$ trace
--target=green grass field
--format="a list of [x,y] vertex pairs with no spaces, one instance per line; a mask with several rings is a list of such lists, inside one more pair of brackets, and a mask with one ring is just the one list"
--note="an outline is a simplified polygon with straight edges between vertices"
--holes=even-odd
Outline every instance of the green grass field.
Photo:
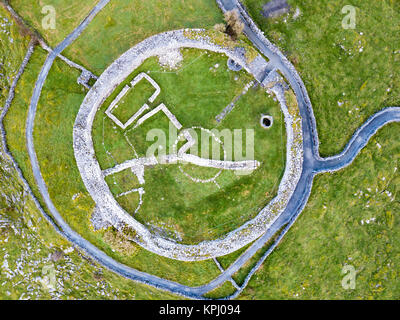
[[[4,159],[0,158],[0,261],[1,265],[0,278],[1,287],[0,294],[0,300],[18,299],[176,299],[175,296],[130,281],[102,268],[92,261],[83,257],[77,250],[71,250],[71,244],[57,234],[51,225],[45,221],[32,200],[26,193],[15,171],[5,164]],[[7,57],[6,61],[2,60],[0,105],[4,106],[10,85],[25,55],[29,39],[20,35],[17,27],[12,23],[9,15],[0,6],[0,20],[2,24],[0,35],[0,47],[1,57]],[[33,82],[42,63],[42,53],[36,51],[17,89],[17,96],[11,109],[19,109],[20,117],[19,127],[7,126],[12,143],[24,145],[24,120],[26,116],[25,111],[28,104]],[[46,267],[54,268],[54,273],[57,284],[53,292],[40,281],[46,282]],[[26,158],[25,151],[19,151],[13,148],[13,152],[26,176],[30,177]],[[54,252],[66,250],[60,260],[53,262],[50,257]]]
[[[89,26],[77,40],[63,53],[68,57],[82,64],[93,72],[99,74],[113,61],[124,52],[134,45],[152,35],[165,31],[184,28],[208,28],[223,21],[223,16],[214,0],[166,0],[161,2],[157,0],[149,0],[145,2],[137,0],[120,0],[110,2],[95,18]],[[93,0],[82,3],[72,0],[60,0],[38,1],[27,6],[24,0],[12,0],[11,4],[16,11],[54,47],[76,28],[97,2]],[[56,13],[56,29],[43,29],[42,21],[46,16],[41,10],[47,5],[53,6]]]
[[77,40],[66,50],[66,54],[80,62],[95,73],[101,73],[104,69],[129,48],[152,35],[166,31],[184,28],[208,28],[223,21],[223,17],[214,0],[166,0],[162,1],[154,0],[139,1],[135,0],[121,0],[110,2],[97,16]]
[[[399,3],[395,1],[354,1],[350,4],[357,7],[355,30],[342,28],[342,20],[345,16],[340,10],[349,3],[343,0],[329,1],[308,0],[288,1],[292,8],[292,12],[289,16],[268,20],[261,15],[261,10],[264,0],[245,0],[244,2],[252,16],[268,38],[277,45],[294,64],[305,84],[312,102],[321,144],[321,154],[325,156],[334,155],[342,150],[355,130],[371,115],[384,107],[399,104],[400,84],[400,40],[398,36],[400,22]],[[300,18],[292,19],[296,8],[301,10]]]
[[[94,204],[81,181],[78,169],[75,162],[72,146],[72,128],[76,114],[84,97],[84,91],[75,83],[78,73],[72,70],[62,62],[56,62],[51,71],[42,93],[41,99],[38,107],[37,120],[34,132],[34,137],[39,163],[43,171],[43,176],[48,186],[50,195],[56,206],[66,221],[77,231],[87,239],[115,258],[140,270],[192,285],[199,285],[217,275],[219,271],[213,262],[185,263],[160,257],[141,249],[132,257],[127,257],[113,250],[111,246],[103,240],[104,231],[96,233],[92,231],[89,220]],[[32,83],[37,75],[40,67],[40,62],[36,64],[37,59],[43,62],[44,55],[39,49],[35,54],[29,66],[35,69],[32,73],[28,71],[24,74],[19,84],[15,101],[6,118],[5,125],[9,137],[7,141],[14,156],[20,165],[24,175],[31,185],[35,186],[25,146],[24,134],[21,130],[25,125],[30,96],[29,92],[24,84],[27,82]],[[189,276],[182,277],[183,273]],[[52,148],[47,147],[52,144]]]
[[[95,150],[101,167],[107,169],[125,161],[138,157],[145,157],[148,149],[154,142],[145,141],[151,129],[160,129],[166,135],[166,146],[165,155],[173,153],[174,136],[169,136],[169,120],[162,114],[157,114],[135,130],[134,124],[124,130],[118,127],[104,112],[125,84],[141,72],[146,72],[161,86],[161,94],[149,107],[154,108],[161,103],[165,104],[185,128],[199,126],[206,129],[229,130],[229,138],[220,138],[224,144],[229,145],[229,139],[234,139],[232,130],[243,129],[243,139],[236,141],[234,146],[240,142],[244,156],[246,152],[246,130],[254,130],[255,159],[262,162],[262,167],[250,175],[240,176],[231,171],[223,171],[213,183],[196,183],[182,173],[177,165],[161,165],[145,170],[145,178],[143,204],[134,218],[145,224],[156,226],[166,224],[170,230],[178,230],[185,243],[197,243],[203,240],[216,238],[238,227],[256,215],[276,194],[285,163],[285,128],[278,104],[269,98],[261,88],[253,89],[239,99],[235,107],[220,124],[214,118],[236,97],[240,95],[245,85],[251,81],[251,76],[244,71],[237,73],[228,70],[226,63],[226,56],[198,50],[183,49],[184,60],[180,68],[174,72],[163,69],[158,63],[158,58],[151,58],[133,73],[114,93],[97,113],[93,129]],[[147,86],[139,87],[140,82],[123,100],[114,113],[124,122],[147,101],[137,100],[137,96],[149,96],[153,93]],[[116,175],[107,177],[107,181],[115,196],[139,187],[137,177],[128,169]],[[182,165],[182,170],[193,177],[206,180],[215,176],[220,170],[216,169],[200,168],[193,165]],[[139,203],[138,194],[134,193],[117,199],[125,210],[133,215]],[[262,113],[268,113],[274,116],[275,122],[272,128],[265,130],[258,124]],[[234,151],[228,148],[228,159],[232,159]],[[198,136],[201,144],[201,131],[195,130]],[[198,156],[203,151],[198,148]],[[224,151],[220,150],[220,160]],[[212,140],[207,133],[206,138]]]
[[[337,173],[320,175],[316,178],[310,200],[301,216],[279,245],[251,280],[240,299],[399,299],[400,295],[398,280],[400,259],[399,240],[400,220],[398,214],[400,210],[399,194],[400,178],[398,172],[400,161],[400,144],[392,142],[399,140],[400,124],[392,124],[380,131],[351,166]],[[341,273],[344,265],[353,265],[357,272],[355,290],[344,290],[340,284],[345,275]]]
[[[399,124],[393,124],[381,130],[351,166],[337,173],[318,176],[315,181],[311,198],[305,210],[279,246],[256,274],[240,299],[398,299],[400,295],[398,281],[399,249],[399,177],[397,169],[399,164]],[[340,152],[355,130],[373,113],[385,107],[400,104],[399,67],[399,54],[400,42],[397,36],[400,18],[398,1],[358,1],[351,3],[357,7],[357,26],[355,30],[345,30],[341,28],[341,8],[348,3],[344,1],[289,1],[293,9],[289,16],[271,20],[264,19],[259,12],[264,1],[245,0],[248,10],[269,38],[280,47],[296,66],[306,85],[314,108],[323,155],[331,155]],[[344,290],[341,285],[343,277],[342,267],[347,264],[353,265],[358,272],[355,290]],[[303,12],[297,20],[292,20],[296,6]]]
[[[400,299],[398,282],[400,258],[399,245],[399,166],[399,124],[391,124],[378,133],[351,166],[335,174],[323,174],[316,178],[310,200],[305,210],[277,248],[253,277],[239,299]],[[325,156],[340,152],[353,133],[370,115],[386,106],[400,105],[400,41],[398,37],[400,22],[400,3],[396,1],[352,1],[357,8],[357,26],[355,30],[341,29],[341,10],[347,1],[288,0],[293,9],[289,16],[266,21],[260,14],[261,6],[267,1],[245,0],[250,13],[269,39],[277,45],[294,64],[304,81],[312,101],[321,142],[321,153]],[[52,198],[68,223],[84,237],[118,260],[143,271],[191,285],[199,285],[215,277],[220,272],[212,262],[184,263],[162,258],[139,248],[132,257],[123,256],[104,240],[104,232],[93,233],[89,220],[93,204],[80,180],[73,157],[71,128],[85,91],[75,83],[78,73],[59,62],[55,62],[45,86],[36,119],[35,141],[40,163]],[[85,32],[65,53],[97,74],[101,73],[112,61],[136,43],[155,33],[185,27],[209,27],[222,21],[222,15],[213,0],[191,1],[170,0],[162,2],[152,0],[147,2],[115,0],[101,12]],[[55,233],[49,225],[43,223],[37,210],[29,200],[21,209],[3,199],[22,191],[3,187],[17,180],[1,172],[0,220],[5,217],[23,224],[23,231],[40,235],[40,241],[30,240],[0,227],[1,250],[10,254],[8,262],[13,269],[29,245],[36,253],[32,261],[39,261],[39,267],[48,262],[48,255],[57,248],[66,249],[69,245]],[[63,298],[130,298],[145,299],[174,298],[165,293],[131,282],[103,269],[100,283],[107,288],[103,296],[97,284],[99,267],[84,259],[75,251],[55,265],[66,289],[61,292]],[[35,79],[45,58],[44,52],[37,48],[17,88],[15,100],[6,119],[7,141],[26,178],[36,192],[25,147],[25,129],[26,114]],[[27,6],[24,1],[12,0],[14,8],[53,45],[62,40],[80,21],[95,2],[47,1],[55,6],[58,13],[57,31],[41,31],[41,1]],[[7,77],[15,73],[25,53],[27,39],[17,38],[17,30],[13,27],[14,46],[1,34],[0,52],[11,59],[13,65],[4,64],[6,77],[0,77],[2,88],[10,86]],[[33,278],[42,274],[42,269],[27,265],[26,273],[33,276],[16,285],[23,277],[19,274],[0,291],[0,298],[19,298]],[[342,269],[347,263],[357,269],[356,290],[342,289]],[[251,90],[239,103],[263,109],[259,102],[260,92]],[[174,179],[176,172],[165,173],[156,167],[151,177],[153,184],[160,179]],[[216,299],[233,292],[229,282],[209,294]],[[169,89],[162,98],[178,108],[181,97]],[[224,268],[232,263],[243,249],[219,260]],[[208,226],[218,222],[205,220],[205,227],[201,231],[190,229],[190,235],[204,237]],[[136,187],[137,183],[122,175],[116,178],[119,184]],[[166,75],[149,73],[167,88],[170,81]],[[142,222],[161,218],[154,209]],[[157,201],[166,190],[160,185],[153,197]],[[106,166],[107,156],[98,148],[99,161]],[[240,283],[245,275],[242,269],[234,277]],[[298,6],[302,14],[294,21],[293,14]],[[227,98],[219,95],[215,98],[224,106]],[[7,90],[2,89],[0,97],[3,106]],[[159,66],[153,61],[149,61],[146,69]],[[7,273],[1,272],[0,283],[6,281]],[[38,298],[50,297],[48,293],[40,291]],[[112,191],[118,193],[119,189],[109,180]],[[72,260],[77,269],[66,268]],[[182,122],[193,121],[182,114]],[[124,205],[128,208],[130,202],[138,199],[128,199]],[[0,251],[0,263],[4,263],[4,254]],[[208,120],[208,114],[200,114],[201,119]],[[129,150],[121,143],[118,148]],[[251,260],[244,270],[251,268]],[[112,141],[123,141],[119,137]],[[170,219],[172,225],[178,224]]]

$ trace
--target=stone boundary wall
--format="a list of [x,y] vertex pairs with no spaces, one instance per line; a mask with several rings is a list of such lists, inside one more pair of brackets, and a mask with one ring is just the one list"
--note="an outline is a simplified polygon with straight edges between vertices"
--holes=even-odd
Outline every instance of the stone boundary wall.
[[34,51],[35,45],[32,41],[29,46],[26,54],[18,72],[14,79],[10,88],[8,96],[5,105],[1,111],[0,118],[0,134],[1,138],[0,145],[0,153],[1,157],[5,160],[4,165],[6,165],[5,170],[15,170],[18,176],[22,183],[25,192],[27,192],[34,202],[36,206],[43,216],[54,228],[57,233],[61,234],[58,227],[51,218],[42,208],[38,200],[32,191],[28,183],[24,177],[22,172],[17,163],[11,154],[7,147],[6,136],[3,122],[6,115],[9,109],[14,98],[15,93],[15,89],[17,85],[19,80],[23,73]]
[[[32,30],[31,28],[17,12],[7,3],[0,1],[0,5],[2,5],[10,14],[18,24],[24,28],[28,32],[32,39],[35,39],[40,45],[43,49],[50,53],[54,51],[46,42],[43,38],[36,30]],[[95,75],[82,66],[72,61],[59,53],[58,57],[63,61],[69,65],[70,67],[78,69],[85,73],[90,74],[92,78],[98,79]]]
[[[259,40],[263,42],[268,48],[272,52],[278,56],[282,62],[290,71],[301,90],[305,101],[308,112],[309,118],[309,122],[311,125],[312,138],[314,142],[314,153],[318,158],[319,154],[319,140],[317,131],[316,122],[312,107],[311,101],[308,95],[307,91],[303,82],[297,71],[289,60],[283,55],[281,51],[266,38],[264,34],[253,21],[243,4],[238,0],[234,0],[239,11],[246,23],[254,33],[258,35]],[[215,0],[223,12],[226,12],[225,8],[221,1],[222,0]]]
[[[112,195],[107,184],[103,179],[102,172],[95,156],[91,134],[93,122],[97,111],[104,101],[115,89],[128,76],[148,58],[152,56],[157,56],[171,50],[183,47],[207,50],[223,53],[237,62],[253,75],[251,66],[247,62],[241,48],[230,49],[216,44],[211,39],[204,35],[204,30],[189,30],[185,29],[163,33],[150,37],[129,50],[119,58],[103,73],[84,99],[74,125],[74,150],[76,159],[84,184],[96,203],[104,219],[117,228],[121,229],[127,226],[136,231],[136,236],[132,239],[148,250],[155,253],[169,258],[186,261],[195,261],[208,259],[228,254],[237,250],[250,243],[262,235],[283,211],[293,193],[301,174],[297,160],[302,163],[302,159],[296,159],[301,154],[295,153],[298,148],[302,149],[302,145],[295,145],[293,126],[294,119],[289,113],[283,97],[278,97],[284,114],[287,132],[287,167],[276,198],[254,218],[235,230],[216,240],[204,241],[196,245],[190,245],[178,244],[170,239],[162,238],[153,234],[143,225],[122,209]],[[193,33],[198,33],[199,37],[192,37]],[[190,39],[184,35],[190,32]]]

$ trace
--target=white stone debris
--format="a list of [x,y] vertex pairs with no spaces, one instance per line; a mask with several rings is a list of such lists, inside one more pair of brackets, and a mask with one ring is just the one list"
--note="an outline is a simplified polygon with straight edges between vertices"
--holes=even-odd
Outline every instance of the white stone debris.
[[74,194],[71,199],[73,200],[71,201],[74,201],[78,198],[80,194],[78,193],[76,194]]
[[301,9],[300,11],[299,7],[296,7],[295,13],[293,15],[293,19],[296,20],[300,17],[302,13],[301,14]]
[[62,251],[66,254],[69,254],[73,252],[75,250],[73,246],[70,247]]
[[168,51],[162,54],[158,54],[159,60],[159,64],[163,67],[168,69],[169,70],[175,70],[179,68],[181,63],[183,60],[183,56],[180,49],[179,48],[177,49]]

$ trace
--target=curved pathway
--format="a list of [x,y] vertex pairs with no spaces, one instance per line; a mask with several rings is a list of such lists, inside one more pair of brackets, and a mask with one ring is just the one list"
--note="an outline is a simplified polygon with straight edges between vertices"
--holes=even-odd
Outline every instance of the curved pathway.
[[338,155],[331,157],[322,159],[318,159],[314,166],[314,170],[318,172],[335,171],[343,168],[351,164],[362,148],[366,146],[370,138],[381,128],[387,124],[393,122],[400,122],[400,107],[389,107],[391,108],[386,108],[375,114],[366,121],[364,125],[357,130],[345,148],[343,152]]
[[232,298],[238,295],[243,289],[259,266],[276,246],[304,208],[310,194],[314,176],[319,172],[337,170],[348,165],[366,144],[369,139],[380,128],[386,124],[395,121],[400,121],[400,108],[388,108],[375,115],[362,127],[356,133],[343,153],[335,157],[323,159],[319,156],[318,147],[319,143],[311,103],[304,85],[296,71],[290,63],[263,35],[251,19],[239,1],[233,0],[216,0],[223,11],[237,8],[245,24],[245,34],[253,43],[287,79],[295,92],[303,121],[304,147],[305,157],[303,165],[303,172],[294,194],[285,210],[264,235],[260,238],[227,269],[218,277],[206,285],[198,287],[189,287],[142,272],[126,266],[112,259],[103,252],[81,237],[68,226],[55,207],[51,200],[40,170],[33,142],[33,131],[35,115],[43,84],[56,57],[60,53],[78,37],[83,30],[93,18],[110,0],[101,0],[82,23],[58,46],[49,55],[43,67],[36,83],[28,114],[26,135],[28,150],[34,176],[40,192],[49,210],[64,236],[105,267],[127,278],[190,298],[203,298],[202,295],[217,287],[229,279],[238,270],[284,226],[285,228],[273,245],[259,261],[249,274],[244,284]]
[[[276,196],[252,218],[234,230],[212,240],[204,240],[196,244],[183,244],[150,232],[147,227],[139,222],[119,205],[104,179],[106,175],[113,174],[137,165],[137,171],[143,174],[144,166],[158,164],[157,158],[129,160],[109,170],[102,171],[97,159],[93,143],[92,135],[93,125],[96,114],[107,97],[138,67],[148,58],[182,48],[193,48],[223,53],[243,66],[243,68],[255,77],[268,63],[259,55],[249,64],[246,56],[239,48],[235,49],[215,44],[212,40],[204,36],[204,30],[186,29],[165,32],[150,37],[136,45],[127,51],[116,60],[105,70],[88,93],[82,103],[75,120],[73,131],[73,144],[76,163],[82,180],[91,197],[96,204],[97,213],[117,229],[124,225],[135,231],[135,238],[130,238],[145,249],[161,256],[182,261],[196,261],[205,260],[229,254],[253,242],[265,233],[275,220],[284,210],[297,185],[300,178],[303,159],[302,144],[302,132],[300,128],[294,130],[294,124],[301,121],[298,111],[290,113],[286,105],[284,94],[284,87],[280,84],[271,89],[279,100],[286,125],[286,166]],[[184,154],[180,156],[180,152],[184,153],[190,146],[189,142],[179,150],[175,150],[172,155],[168,155],[164,160],[169,163],[176,163],[182,159],[189,163],[193,163],[199,166],[211,166],[214,162]],[[229,170],[228,166],[234,167],[234,163],[224,162],[224,169]],[[254,168],[258,162],[252,162],[250,169]],[[153,115],[160,106],[149,113]],[[160,105],[164,108],[170,113],[166,106]],[[246,162],[237,162],[242,166]],[[194,139],[190,136],[188,141]]]
[[276,246],[296,220],[304,208],[310,195],[314,176],[318,173],[338,170],[348,166],[365,146],[369,140],[377,131],[388,123],[400,121],[400,107],[394,107],[385,109],[372,116],[360,129],[356,131],[345,150],[339,155],[329,158],[324,159],[319,156],[319,141],[317,131],[315,118],[313,113],[312,106],[303,82],[294,67],[278,49],[268,41],[250,17],[241,2],[237,0],[216,0],[218,4],[223,12],[236,9],[240,17],[245,23],[244,33],[260,51],[263,54],[270,59],[270,63],[277,69],[281,71],[290,84],[296,95],[298,104],[302,118],[304,158],[303,169],[302,175],[294,194],[285,211],[271,227],[272,231],[267,233],[258,240],[264,239],[259,243],[255,242],[244,255],[254,253],[270,240],[277,231],[286,226],[277,239],[255,266],[248,275],[241,289],[241,290],[231,297],[236,297],[238,293],[244,289],[251,277]]

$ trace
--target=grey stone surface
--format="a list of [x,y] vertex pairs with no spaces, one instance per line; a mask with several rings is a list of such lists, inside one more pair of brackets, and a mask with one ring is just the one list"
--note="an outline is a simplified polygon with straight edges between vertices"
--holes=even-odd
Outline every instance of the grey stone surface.
[[227,65],[230,70],[236,72],[240,71],[241,69],[242,71],[242,66],[239,64],[234,61],[236,60],[230,59],[227,60]]
[[90,86],[89,81],[92,79],[97,79],[97,77],[93,75],[90,71],[86,70],[83,70],[80,76],[77,80],[77,83],[83,86],[87,89],[90,89]]

